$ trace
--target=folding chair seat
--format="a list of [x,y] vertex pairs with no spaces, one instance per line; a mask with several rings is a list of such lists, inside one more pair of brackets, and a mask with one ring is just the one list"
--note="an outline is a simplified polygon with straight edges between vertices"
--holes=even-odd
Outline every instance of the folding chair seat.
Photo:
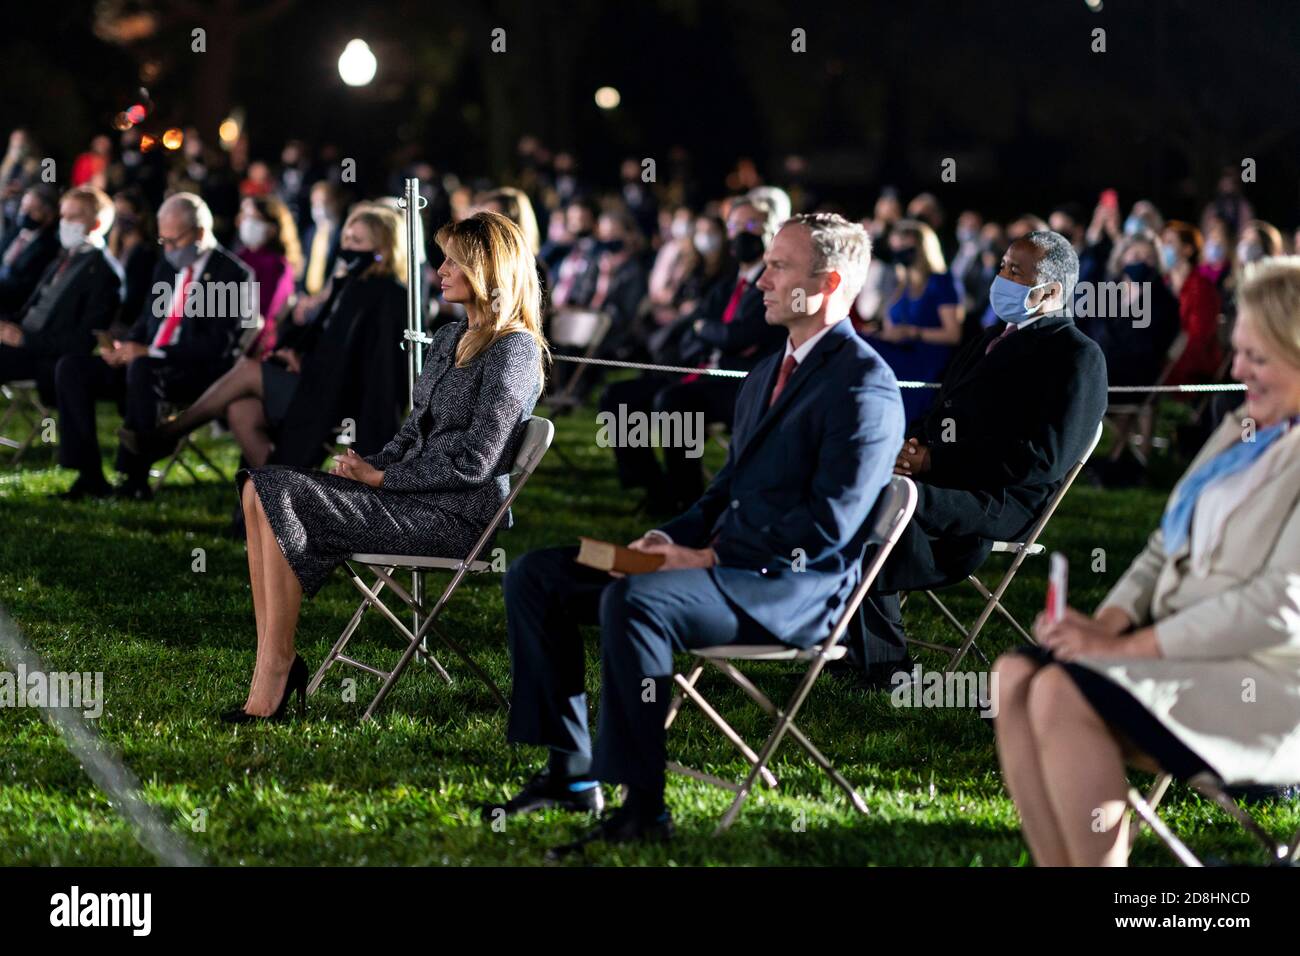
[[1013,555],[1011,563],[994,588],[990,589],[973,573],[966,578],[984,600],[985,604],[973,624],[968,629],[932,590],[924,590],[925,594],[937,607],[942,615],[962,637],[959,646],[909,639],[911,644],[951,656],[945,671],[956,670],[968,652],[974,650],[987,667],[989,660],[975,642],[995,610],[1029,643],[1035,643],[1031,635],[1003,605],[1002,599],[1027,556],[1044,554],[1044,547],[1037,542],[1048,522],[1080,473],[1098,444],[1102,431],[1100,424],[1092,441],[1080,459],[1071,469],[1060,487],[1049,500],[1023,540],[1018,542],[996,541],[993,545],[993,553]]
[[[364,598],[308,686],[308,695],[315,693],[333,664],[344,664],[380,677],[383,683],[361,718],[370,719],[417,653],[450,685],[452,677],[427,648],[427,635],[433,634],[468,666],[503,706],[508,706],[504,695],[489,676],[457,641],[433,625],[468,573],[485,573],[492,566],[480,557],[503,522],[511,506],[549,448],[554,435],[554,424],[541,417],[528,418],[510,474],[511,490],[481,535],[465,557],[390,555],[355,553],[345,563],[352,583]],[[366,611],[372,607],[386,619],[406,644],[397,664],[389,671],[362,662],[344,653]],[[450,571],[453,576],[431,606],[423,594],[424,575],[431,571]],[[409,628],[379,596],[386,587],[414,617]],[[412,587],[408,591],[393,576],[398,571],[412,574]],[[374,585],[367,585],[361,572],[368,571],[375,575]]]
[[[694,649],[690,653],[696,659],[689,675],[674,674],[676,690],[665,724],[670,729],[686,699],[695,704],[706,718],[736,747],[751,765],[747,777],[739,784],[669,761],[666,768],[735,793],[733,801],[721,819],[715,832],[723,832],[734,822],[759,777],[772,788],[779,782],[768,766],[786,734],[796,741],[848,797],[855,809],[864,814],[869,810],[859,794],[794,722],[827,662],[842,658],[846,650],[840,643],[848,626],[915,509],[918,490],[907,477],[895,476],[882,492],[872,512],[862,578],[841,613],[831,634],[821,643],[808,648],[778,645],[731,645]],[[773,728],[756,754],[702,694],[697,685],[707,664],[721,672],[774,720]],[[734,663],[738,662],[791,661],[808,665],[783,709],[776,706]]]
[[[584,358],[595,357],[608,333],[613,319],[608,312],[585,309],[566,308],[561,310],[552,317],[548,337],[549,344],[556,349],[580,350]],[[560,363],[571,368],[571,372],[557,391],[543,396],[541,403],[553,414],[561,414],[571,410],[579,404],[578,385],[588,366],[584,363]]]
[[[5,400],[5,407],[0,413],[0,446],[14,450],[12,463],[17,465],[41,434],[44,420],[53,417],[53,412],[45,404],[40,395],[37,383],[31,379],[0,384],[0,394]],[[11,428],[17,429],[16,437],[6,437]]]
[[[1270,865],[1300,865],[1300,828],[1285,842],[1280,842],[1257,822],[1227,791],[1228,785],[1214,774],[1204,773],[1189,779],[1188,785],[1220,807],[1249,833],[1258,840],[1268,853]],[[1157,814],[1157,809],[1173,778],[1164,772],[1158,775],[1152,788],[1145,796],[1135,788],[1129,788],[1128,805],[1134,812],[1137,818],[1130,829],[1130,847],[1136,840],[1141,825],[1144,821],[1179,862],[1188,867],[1201,867],[1205,865],[1168,826]]]

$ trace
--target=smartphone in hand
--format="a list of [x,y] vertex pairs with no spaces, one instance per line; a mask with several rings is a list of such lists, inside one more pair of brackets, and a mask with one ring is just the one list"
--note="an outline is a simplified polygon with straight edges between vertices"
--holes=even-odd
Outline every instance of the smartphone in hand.
[[1050,558],[1049,579],[1046,604],[1046,611],[1048,619],[1053,622],[1062,620],[1068,603],[1067,592],[1068,562],[1063,553],[1053,552]]

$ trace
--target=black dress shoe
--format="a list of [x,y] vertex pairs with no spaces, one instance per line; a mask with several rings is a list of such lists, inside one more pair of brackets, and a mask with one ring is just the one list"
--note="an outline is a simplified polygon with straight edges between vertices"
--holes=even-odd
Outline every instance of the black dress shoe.
[[[488,803],[481,805],[480,810],[483,821],[490,823],[501,818],[501,814],[507,817],[540,811],[551,807],[574,812],[599,814],[604,806],[603,792],[598,782],[587,780],[559,779],[553,776],[548,769],[543,769],[532,776],[518,794],[503,803]],[[572,788],[579,784],[579,789]]]
[[602,819],[596,827],[575,841],[555,847],[547,851],[546,859],[550,861],[560,860],[584,852],[586,847],[595,843],[614,845],[634,843],[666,843],[674,838],[675,830],[671,815],[666,811],[655,819],[647,820],[631,812],[625,807],[620,807]]
[[230,723],[282,722],[288,718],[288,704],[294,693],[297,692],[299,716],[305,715],[306,691],[308,680],[308,673],[305,662],[296,654],[286,681],[284,693],[275,711],[270,716],[253,715],[246,712],[242,706],[228,710],[220,714],[219,718],[222,722]]
[[168,456],[174,452],[180,441],[179,436],[156,428],[145,431],[135,431],[123,427],[118,430],[118,436],[124,448],[131,453],[151,463]]
[[59,499],[67,501],[75,501],[104,498],[112,494],[114,490],[112,486],[101,478],[100,482],[88,481],[80,476],[68,490],[58,494]]
[[147,502],[152,500],[154,496],[153,492],[146,481],[137,481],[129,480],[113,488],[113,495],[120,499],[141,502]]

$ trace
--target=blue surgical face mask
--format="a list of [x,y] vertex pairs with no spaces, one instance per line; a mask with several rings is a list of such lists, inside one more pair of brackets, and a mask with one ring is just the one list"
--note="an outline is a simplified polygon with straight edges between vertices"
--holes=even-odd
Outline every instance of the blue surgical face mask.
[[1167,271],[1174,269],[1178,262],[1177,250],[1172,245],[1166,245],[1161,247],[1161,256],[1164,269]]
[[1030,288],[999,275],[994,277],[990,290],[990,302],[997,316],[1008,323],[1020,324],[1033,317],[1042,302],[1030,309],[1027,305],[1027,299],[1034,290],[1047,287],[1050,283],[1041,283]]
[[1207,262],[1216,265],[1222,263],[1225,257],[1223,244],[1215,241],[1206,242],[1205,249],[1205,258]]
[[1142,231],[1145,227],[1144,221],[1135,215],[1131,215],[1126,218],[1124,224],[1123,231],[1125,235],[1134,235]]

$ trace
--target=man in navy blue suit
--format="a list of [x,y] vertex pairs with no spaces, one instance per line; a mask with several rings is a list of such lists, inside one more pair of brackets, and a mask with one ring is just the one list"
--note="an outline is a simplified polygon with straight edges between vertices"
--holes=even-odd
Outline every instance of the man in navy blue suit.
[[[658,572],[618,578],[575,564],[576,547],[535,551],[512,563],[504,583],[513,684],[508,736],[513,743],[546,745],[550,760],[511,800],[482,807],[486,820],[553,807],[598,813],[603,806],[600,781],[627,785],[627,800],[566,852],[594,841],[617,842],[669,839],[673,823],[664,806],[665,720],[672,688],[673,654],[695,647],[773,642],[807,648],[826,637],[860,577],[868,516],[890,477],[905,425],[895,376],[846,318],[870,263],[870,239],[863,228],[831,213],[792,217],[779,231],[767,252],[761,279],[767,321],[789,331],[784,349],[756,365],[737,397],[733,438],[726,463],[698,501],[682,515],[631,543],[630,547],[665,556]],[[593,752],[587,722],[581,623],[600,623],[602,686],[598,732]]]

